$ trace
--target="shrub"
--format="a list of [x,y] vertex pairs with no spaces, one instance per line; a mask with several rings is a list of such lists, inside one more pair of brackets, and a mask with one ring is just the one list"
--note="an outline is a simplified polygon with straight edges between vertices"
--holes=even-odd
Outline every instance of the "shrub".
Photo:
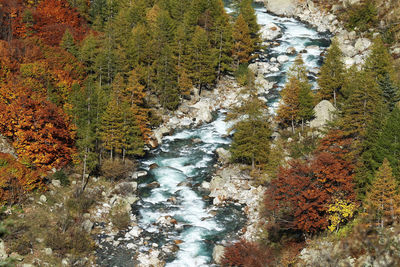
[[271,251],[267,248],[261,248],[258,244],[247,241],[243,239],[229,247],[226,247],[222,262],[222,266],[231,266],[254,267],[263,267],[268,265],[272,262],[273,258]]
[[70,182],[66,173],[62,170],[56,172],[52,175],[52,179],[59,180],[62,186],[69,186],[70,184]]
[[354,29],[356,28],[361,31],[366,31],[371,28],[377,25],[378,21],[378,13],[374,1],[367,1],[366,3],[354,5],[347,9],[347,13],[345,15],[345,19],[347,22],[346,26],[350,29]]
[[134,164],[131,160],[125,159],[125,161],[122,160],[118,158],[114,159],[110,159],[104,160],[101,166],[101,172],[104,177],[108,179],[116,181],[122,179],[127,178],[129,174],[133,169],[135,165]]
[[248,79],[249,70],[248,68],[248,64],[240,64],[238,68],[234,73],[234,75],[238,83],[243,86],[247,85]]
[[120,203],[117,205],[113,206],[113,208],[111,209],[109,214],[111,221],[115,227],[119,230],[123,230],[127,228],[130,224],[130,216],[129,212],[125,209],[125,203]]

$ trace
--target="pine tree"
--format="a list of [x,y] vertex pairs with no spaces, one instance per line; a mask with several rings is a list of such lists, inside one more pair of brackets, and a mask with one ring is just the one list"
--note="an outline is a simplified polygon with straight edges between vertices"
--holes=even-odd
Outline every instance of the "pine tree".
[[78,56],[78,51],[75,44],[74,38],[70,31],[67,29],[64,33],[64,34],[61,41],[60,46],[64,49],[70,53],[75,56]]
[[185,63],[186,67],[190,72],[188,73],[191,78],[192,76],[193,83],[201,90],[204,86],[212,84],[215,80],[216,76],[215,71],[215,61],[214,54],[209,42],[206,31],[202,27],[197,26],[194,33],[193,37],[188,50],[189,57],[187,58]]
[[400,118],[400,109],[396,107],[390,114],[386,121],[385,125],[382,130],[382,131],[371,152],[372,156],[371,169],[374,171],[380,166],[385,158],[388,160],[391,166],[396,177],[400,176]]
[[251,41],[249,29],[242,15],[239,15],[234,25],[233,31],[232,36],[233,34],[234,44],[232,54],[233,57],[237,68],[240,64],[249,62],[252,59],[251,54],[253,52],[252,41]]
[[346,135],[355,137],[360,140],[364,140],[367,135],[368,128],[376,129],[375,130],[380,128],[372,127],[374,123],[382,123],[383,119],[383,97],[380,89],[370,72],[362,71],[357,71],[351,76],[355,77],[351,80],[347,80],[348,82],[345,86],[347,91],[349,92],[349,97],[343,106],[342,117],[339,123]]
[[239,108],[233,111],[228,117],[228,119],[239,119],[239,122],[236,123],[231,130],[235,130],[232,144],[230,150],[232,154],[232,160],[238,162],[249,164],[251,164],[253,170],[258,165],[263,165],[268,161],[270,148],[270,142],[271,130],[268,120],[267,109],[265,105],[257,96],[257,91],[254,85],[254,74],[250,73],[247,91],[246,91],[249,95],[244,101],[243,105]]
[[254,8],[252,6],[253,1],[251,0],[241,0],[239,4],[239,11],[240,15],[242,15],[244,20],[248,26],[252,42],[252,47],[255,51],[259,46],[261,42],[259,31],[260,31],[260,26],[257,21],[257,16],[256,16]]
[[399,87],[395,86],[391,79],[389,74],[387,72],[383,79],[379,81],[379,85],[382,91],[384,99],[385,104],[386,104],[389,111],[392,111],[395,107],[396,103],[400,102]]
[[367,195],[365,203],[366,203],[366,209],[369,215],[378,220],[380,227],[384,227],[385,223],[388,223],[396,221],[400,213],[399,207],[400,200],[400,196],[398,192],[398,185],[392,174],[392,170],[387,159],[386,158],[376,174],[375,179]]
[[385,46],[381,38],[377,37],[374,41],[373,45],[372,45],[370,54],[366,60],[365,65],[365,70],[371,72],[373,77],[378,83],[384,80],[387,74],[393,79],[395,73],[393,65],[393,60],[389,52]]
[[307,72],[302,59],[299,55],[289,71],[289,80],[280,93],[281,95],[281,101],[277,111],[277,121],[283,125],[291,125],[293,134],[298,121],[302,122],[302,128],[304,128],[304,121],[310,120],[314,116],[313,107],[313,96],[311,90],[311,86],[309,83],[307,76]]
[[344,78],[345,70],[344,64],[342,60],[343,54],[340,49],[338,41],[334,39],[330,47],[327,51],[327,55],[321,68],[320,73],[318,80],[318,84],[320,88],[318,91],[318,98],[321,100],[327,99],[325,100],[333,101],[334,106],[337,107],[337,102],[339,97],[342,93],[341,90],[343,86],[344,82]]
[[123,102],[121,105],[121,109],[123,116],[123,127],[119,130],[123,132],[122,133],[122,141],[121,139],[122,147],[122,157],[125,161],[125,155],[132,156],[144,156],[144,142],[141,130],[138,123],[137,119],[135,115],[132,111],[128,102]]

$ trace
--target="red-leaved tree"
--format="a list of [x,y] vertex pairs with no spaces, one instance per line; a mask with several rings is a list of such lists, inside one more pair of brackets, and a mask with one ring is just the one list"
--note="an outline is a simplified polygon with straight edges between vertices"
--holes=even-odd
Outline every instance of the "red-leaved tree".
[[222,266],[230,266],[253,267],[261,267],[268,266],[273,260],[273,256],[270,249],[266,248],[262,248],[256,243],[247,241],[243,239],[226,248],[222,260]]
[[264,202],[268,214],[280,230],[289,230],[300,231],[306,233],[314,233],[326,228],[329,224],[327,212],[330,205],[338,199],[354,202],[355,198],[353,180],[354,168],[351,161],[348,157],[351,140],[343,139],[341,134],[335,131],[328,134],[321,142],[312,159],[302,161],[298,160],[291,161],[287,167],[281,167],[276,179],[272,181],[269,190],[267,190]]

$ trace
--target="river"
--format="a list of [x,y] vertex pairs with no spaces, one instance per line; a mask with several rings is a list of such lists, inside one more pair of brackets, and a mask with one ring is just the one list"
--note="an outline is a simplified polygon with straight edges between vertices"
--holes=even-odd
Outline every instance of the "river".
[[[150,152],[147,158],[141,162],[140,168],[149,171],[147,177],[140,179],[139,192],[140,199],[137,204],[138,226],[143,229],[146,242],[137,249],[142,252],[146,252],[154,248],[177,244],[179,248],[176,253],[171,253],[166,260],[169,267],[182,267],[215,266],[212,262],[212,252],[215,243],[234,235],[244,224],[246,219],[241,206],[233,203],[224,207],[215,207],[207,197],[208,192],[202,189],[201,182],[210,180],[215,167],[215,150],[219,147],[228,147],[231,141],[227,133],[229,126],[224,120],[224,111],[216,113],[214,122],[195,128],[176,131],[173,135],[164,137],[162,146]],[[315,75],[322,60],[321,54],[329,44],[329,35],[319,33],[305,24],[294,19],[279,17],[266,13],[264,7],[256,6],[257,17],[260,25],[265,25],[272,22],[282,29],[282,36],[276,40],[277,44],[267,49],[261,60],[267,62],[280,55],[285,55],[288,47],[294,47],[296,51],[301,52],[306,65],[310,71],[310,78],[315,80]],[[291,55],[286,63],[281,64],[278,72],[265,74],[265,78],[276,83],[274,90],[270,91],[266,97],[270,107],[275,108],[279,99],[279,92],[286,80],[286,73],[295,59],[295,55]],[[131,266],[116,260],[110,260],[110,266]],[[165,220],[173,220],[172,226],[162,225]],[[227,12],[231,11],[228,5]]]

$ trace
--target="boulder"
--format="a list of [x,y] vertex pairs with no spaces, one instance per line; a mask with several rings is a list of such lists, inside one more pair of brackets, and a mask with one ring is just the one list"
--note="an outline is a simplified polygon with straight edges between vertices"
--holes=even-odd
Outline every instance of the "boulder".
[[263,26],[260,31],[262,40],[267,41],[269,41],[277,39],[281,34],[281,29],[275,24],[271,22],[266,25]]
[[334,113],[336,110],[332,103],[326,100],[323,100],[314,107],[315,117],[310,123],[310,127],[315,128],[322,128],[326,126],[327,122],[332,121],[334,118]]
[[349,57],[345,57],[344,59],[344,63],[346,68],[349,68],[355,64],[355,60],[353,58]]
[[356,42],[354,48],[355,46],[355,50],[359,53],[363,52],[369,48],[371,46],[372,42],[367,38],[358,38]]
[[295,55],[297,52],[295,48],[294,47],[290,47],[286,49],[286,54],[291,55]]
[[53,252],[51,248],[44,248],[44,253],[49,256],[50,254],[51,256]]
[[213,257],[214,262],[218,264],[221,264],[221,260],[222,261],[225,250],[225,247],[220,245],[215,245],[213,251],[212,255]]
[[15,158],[17,158],[17,156],[14,149],[8,142],[6,138],[0,134],[0,153],[4,153],[12,155]]
[[88,220],[85,220],[82,224],[82,229],[87,232],[90,233],[93,227],[94,223],[91,221],[87,219]]
[[134,226],[130,231],[125,234],[125,237],[129,237],[138,238],[142,232],[143,230],[137,226]]
[[225,163],[224,164],[229,162],[231,157],[231,153],[227,150],[223,148],[222,149],[221,147],[216,149],[216,152],[218,156],[218,159],[221,163]]
[[54,187],[58,187],[57,188],[61,186],[61,184],[60,180],[57,180],[55,179],[51,181],[51,182]]
[[119,193],[117,194],[129,195],[133,195],[136,193],[137,189],[137,182],[126,182],[128,181],[119,183],[115,186],[113,191]]
[[3,240],[1,238],[0,240],[0,260],[6,259],[8,256],[5,249],[5,245]]
[[213,118],[211,112],[211,107],[210,103],[206,100],[202,101],[202,100],[200,101],[194,105],[192,106],[196,109],[197,109],[196,115],[194,117],[199,121],[201,121],[207,123],[211,122]]
[[265,0],[265,5],[268,11],[275,14],[279,15],[290,16],[295,15],[297,4],[296,5],[296,0]]
[[137,179],[143,177],[147,175],[147,171],[137,171],[132,174],[132,179]]
[[47,197],[45,195],[41,195],[39,199],[40,202],[45,203],[47,201]]
[[281,55],[277,57],[277,61],[281,64],[285,63],[285,62],[289,61],[289,57],[286,55]]

